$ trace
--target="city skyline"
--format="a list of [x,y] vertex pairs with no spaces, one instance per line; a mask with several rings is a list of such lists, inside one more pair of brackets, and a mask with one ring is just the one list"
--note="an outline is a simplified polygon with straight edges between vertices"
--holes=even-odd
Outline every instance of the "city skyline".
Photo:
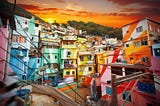
[[[131,0],[127,1],[113,0],[80,0],[82,1],[74,0],[44,0],[46,1],[40,0],[26,0],[20,1],[22,0],[16,0],[16,4],[21,7],[34,14],[46,21],[51,23],[55,21],[59,23],[65,23],[69,20],[83,21],[86,22],[93,22],[106,26],[116,27],[120,28],[124,25],[145,17],[151,18],[155,20],[160,21],[160,10],[159,6],[160,2],[159,0]],[[14,0],[7,0],[13,3],[14,3]]]

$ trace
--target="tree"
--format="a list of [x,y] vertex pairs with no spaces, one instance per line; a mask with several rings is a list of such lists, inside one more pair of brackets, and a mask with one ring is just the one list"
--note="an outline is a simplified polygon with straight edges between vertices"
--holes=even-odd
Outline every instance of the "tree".
[[111,27],[105,26],[100,25],[93,22],[88,22],[86,23],[82,21],[78,21],[80,22],[73,20],[71,20],[67,22],[68,26],[69,24],[70,26],[80,30],[87,31],[87,34],[91,35],[102,36],[104,37],[105,35],[109,35],[109,37],[113,38],[122,39],[122,30],[119,28],[115,28],[115,29]]

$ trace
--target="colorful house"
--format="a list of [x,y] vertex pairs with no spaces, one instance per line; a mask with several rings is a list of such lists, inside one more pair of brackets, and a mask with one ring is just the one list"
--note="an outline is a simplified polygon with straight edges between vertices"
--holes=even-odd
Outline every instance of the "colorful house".
[[10,61],[6,60],[7,54],[10,52],[6,52],[8,47],[8,38],[10,38],[12,34],[12,30],[16,29],[15,28],[15,25],[14,16],[12,16],[12,14],[8,9],[8,7],[9,9],[8,4],[6,4],[4,0],[0,1],[0,40],[1,38],[0,45],[0,81],[3,81],[4,79],[5,72],[6,74],[7,72],[5,71],[11,68],[9,67],[7,62],[8,62]]
[[[157,32],[158,34],[159,26],[158,28],[159,23],[147,18],[143,18],[145,19],[142,19],[126,25],[122,28],[123,37],[124,49],[124,57],[120,59],[118,55],[113,55],[113,58],[108,61],[108,64],[104,65],[101,66],[101,73],[102,89],[102,96],[103,98],[107,98],[108,100],[112,100],[112,91],[113,89],[110,83],[112,74],[116,74],[116,79],[122,80],[120,79],[126,80],[125,82],[119,83],[117,87],[116,87],[118,103],[117,105],[124,105],[124,104],[128,106],[140,106],[157,105],[155,98],[158,98],[159,90],[155,91],[155,86],[153,77],[152,73],[152,69],[156,70],[156,68],[151,66],[152,65],[156,66],[154,64],[156,60],[153,59],[155,54],[158,54],[157,50],[159,45],[153,45],[155,35],[151,35],[151,33],[155,33],[155,32],[151,32],[154,30],[153,29],[157,31],[156,34]],[[136,80],[134,79],[128,80],[125,78],[131,78],[135,76],[134,74],[138,72],[141,72],[142,74],[141,78],[137,77],[136,76]],[[121,52],[116,50],[115,49],[115,54],[119,54]],[[152,49],[154,52],[156,53],[152,53]],[[157,81],[157,78],[155,78],[155,81]],[[157,96],[155,96],[155,93],[157,93]],[[159,86],[156,85],[157,89]]]
[[152,67],[151,65],[150,70],[153,70],[153,73],[154,77],[153,75],[155,84],[155,88],[156,92],[155,90],[156,99],[155,102],[158,104],[160,104],[160,102],[158,101],[160,98],[160,83],[159,85],[160,79],[160,69],[159,65],[160,61],[160,41],[158,44],[158,42],[152,45],[152,53],[153,55],[151,59],[151,63]]
[[73,35],[66,35],[62,37],[61,44],[61,64],[60,69],[63,70],[63,75],[64,79],[66,77],[74,77],[76,80],[77,68],[77,51],[76,44],[77,36]]
[[104,52],[105,54],[104,48],[101,44],[100,46],[94,46],[95,56],[95,61],[96,67],[95,71],[99,73],[100,73],[100,64],[104,64]]
[[13,31],[12,40],[11,48],[10,55],[11,53],[10,60],[10,66],[14,73],[18,74],[18,78],[24,80],[28,79],[27,78],[27,73],[28,67],[29,57],[28,53],[29,55],[30,45],[30,33],[28,31],[29,27],[28,27],[30,19],[20,16],[17,16],[16,14],[15,18],[16,26],[16,30]]
[[39,67],[42,67],[43,66],[42,62],[42,58],[40,57],[29,57],[28,69],[27,78],[28,80],[35,81],[41,78],[41,75],[39,73]]
[[78,82],[79,86],[89,86],[91,79],[91,75],[95,73],[95,57],[94,59],[95,54],[93,52],[89,51],[79,51],[78,54],[77,62],[78,64],[78,69],[77,67],[78,71],[77,69],[78,73]]
[[106,52],[104,55],[105,63],[107,63],[103,65],[102,63],[100,66],[100,72],[101,80],[101,84],[102,98],[107,98],[112,95],[108,95],[107,92],[108,92],[107,90],[108,86],[111,88],[111,86],[110,84],[109,86],[106,81],[109,80],[111,80],[111,67],[107,65],[110,63],[118,63],[123,61],[124,60],[123,51],[120,47],[119,49],[115,50],[112,49]]
[[37,47],[38,49],[38,44],[40,37],[41,25],[39,21],[37,19],[36,21],[34,17],[32,17],[29,22],[28,28],[29,27],[28,31],[30,34],[30,38],[32,42],[34,45],[31,45],[31,48],[33,48]]
[[42,46],[41,51],[43,55],[42,58],[42,66],[40,67],[47,66],[47,68],[43,71],[45,72],[41,72],[41,75],[44,76],[45,80],[44,78],[45,83],[50,84],[48,85],[56,86],[57,82],[57,78],[59,77],[60,67],[60,48],[59,50],[60,44],[60,40],[57,34],[55,35],[54,31],[54,27],[53,29],[50,25],[42,25],[42,31],[40,36],[41,48]]
[[[158,57],[159,49],[159,43],[160,27],[160,23],[153,20],[146,18],[144,18],[142,19],[127,25],[122,28],[123,30],[123,34],[124,40],[126,47],[125,51],[127,60],[127,62],[129,61],[134,64],[141,64],[145,66],[151,66],[149,70],[147,71],[150,71],[154,73],[155,74],[154,78],[156,91],[156,95],[157,101],[160,97],[157,95],[159,95],[159,91],[160,91],[158,87],[159,85],[156,83],[159,76],[157,69],[157,64],[155,64],[159,61]],[[144,86],[148,84],[144,82],[140,82],[145,84],[144,85]],[[148,83],[152,86],[155,85],[152,83]],[[142,90],[146,90],[144,87]],[[154,104],[156,104],[156,101],[154,101]],[[128,33],[125,32],[129,31],[128,32]],[[139,84],[138,87],[140,86]],[[128,42],[127,40],[128,38]],[[158,77],[155,77],[156,76]]]
[[150,19],[146,18],[143,18],[143,19],[136,21],[132,23],[126,25],[122,27],[123,39],[124,46],[125,52],[127,63],[132,64],[139,64],[147,66],[151,66],[151,47],[155,38],[154,33],[157,33],[159,30],[159,23]]

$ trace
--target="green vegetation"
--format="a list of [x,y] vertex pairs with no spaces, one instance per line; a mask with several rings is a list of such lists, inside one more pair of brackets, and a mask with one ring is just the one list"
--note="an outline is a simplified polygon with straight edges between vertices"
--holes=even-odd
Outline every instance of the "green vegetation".
[[[121,40],[122,38],[122,32],[121,28],[114,28],[106,26],[104,26],[97,24],[93,22],[90,22],[86,23],[82,21],[78,21],[73,20],[69,21],[67,22],[68,26],[69,24],[70,26],[83,31],[87,31],[87,34],[91,35],[100,36],[106,37],[106,36],[110,38],[116,38]],[[66,25],[67,24],[62,24],[62,25]]]

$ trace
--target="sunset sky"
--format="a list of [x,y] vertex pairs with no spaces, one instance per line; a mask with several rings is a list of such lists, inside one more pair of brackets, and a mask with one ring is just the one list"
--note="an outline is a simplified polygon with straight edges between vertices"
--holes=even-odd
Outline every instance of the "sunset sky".
[[[54,20],[59,23],[65,23],[69,20],[74,20],[88,22],[95,22],[95,23],[107,26],[116,27],[120,28],[124,25],[139,19],[142,18],[147,17],[159,22],[160,22],[160,0],[15,0],[17,1],[17,5],[38,16],[44,20],[48,22],[54,22]],[[13,3],[14,0],[7,0]]]

